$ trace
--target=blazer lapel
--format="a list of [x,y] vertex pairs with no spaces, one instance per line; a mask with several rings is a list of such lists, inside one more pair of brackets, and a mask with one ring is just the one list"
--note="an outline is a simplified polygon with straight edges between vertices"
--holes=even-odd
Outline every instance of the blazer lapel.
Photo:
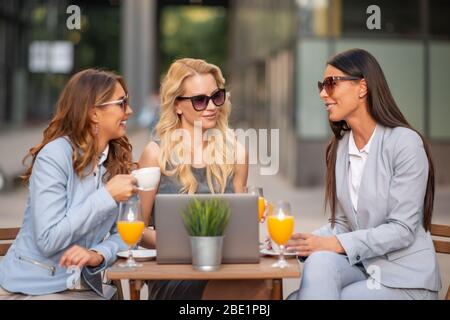
[[369,208],[373,205],[373,201],[377,199],[377,177],[378,173],[377,158],[381,151],[382,138],[384,130],[383,126],[377,125],[375,133],[371,143],[369,153],[365,165],[358,194],[357,213],[360,228],[366,228],[370,222],[370,212]]

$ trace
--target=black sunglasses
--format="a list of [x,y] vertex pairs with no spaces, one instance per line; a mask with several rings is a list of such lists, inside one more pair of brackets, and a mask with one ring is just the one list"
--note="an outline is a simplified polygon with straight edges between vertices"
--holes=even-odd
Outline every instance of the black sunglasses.
[[324,88],[328,95],[332,95],[337,84],[337,81],[358,80],[362,79],[363,78],[352,76],[332,76],[325,78],[323,82],[318,81],[318,83],[319,94],[320,94]]
[[212,101],[214,105],[218,107],[223,105],[225,102],[226,94],[226,90],[224,89],[218,89],[210,96],[204,95],[200,95],[189,97],[183,97],[181,96],[176,98],[176,100],[184,100],[188,99],[191,101],[193,108],[197,111],[202,111],[206,109],[208,105],[210,100]]
[[121,106],[122,110],[126,113],[126,109],[129,104],[129,98],[128,93],[126,96],[121,99],[112,101],[110,101],[96,105],[96,107],[99,107],[109,105],[117,105]]

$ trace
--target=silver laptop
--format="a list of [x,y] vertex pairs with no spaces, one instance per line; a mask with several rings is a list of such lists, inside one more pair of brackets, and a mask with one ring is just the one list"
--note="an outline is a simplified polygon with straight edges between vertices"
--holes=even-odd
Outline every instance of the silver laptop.
[[228,202],[230,209],[230,219],[225,234],[223,252],[223,263],[259,263],[259,233],[258,210],[258,196],[249,194],[222,194],[218,195],[206,194],[187,195],[185,194],[161,194],[156,196],[155,203],[155,227],[157,231],[156,243],[157,253],[157,263],[163,264],[180,263],[191,263],[190,241],[181,216],[181,212],[186,208],[190,200],[194,198],[203,199],[218,198]]

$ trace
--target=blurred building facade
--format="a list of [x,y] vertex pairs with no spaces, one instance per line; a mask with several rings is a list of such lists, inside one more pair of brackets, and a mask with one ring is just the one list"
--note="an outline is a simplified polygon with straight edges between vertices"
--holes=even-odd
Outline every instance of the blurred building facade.
[[[208,45],[219,46],[228,52],[226,74],[233,104],[232,123],[257,128],[280,129],[280,170],[294,185],[311,186],[323,184],[325,171],[324,153],[327,142],[331,135],[325,110],[317,92],[316,81],[322,79],[325,63],[333,54],[354,47],[366,49],[375,55],[382,67],[398,104],[410,122],[431,141],[436,167],[438,184],[450,184],[450,110],[448,106],[450,95],[446,82],[450,69],[450,26],[447,22],[450,2],[446,0],[377,0],[381,13],[381,30],[369,30],[365,24],[369,16],[366,11],[373,1],[367,0],[111,0],[1,0],[0,5],[0,128],[11,125],[19,127],[35,122],[48,120],[52,115],[55,102],[62,87],[72,73],[87,67],[98,66],[116,70],[125,75],[131,94],[133,107],[137,113],[150,94],[158,88],[161,69],[161,14],[164,7],[184,5],[220,6],[228,11],[228,45],[211,41]],[[70,72],[30,72],[30,44],[36,40],[70,42],[73,47],[73,64]],[[81,30],[68,30],[66,9],[71,3],[81,7]]]
[[[51,118],[58,95],[65,83],[72,74],[85,68],[96,67],[114,70],[124,75],[129,87],[132,105],[136,114],[148,104],[148,99],[159,87],[160,75],[163,71],[161,44],[161,19],[164,9],[170,7],[212,7],[221,8],[220,12],[226,12],[229,0],[206,0],[202,1],[186,0],[1,0],[0,5],[0,129],[7,127],[19,128],[30,124],[45,122]],[[35,43],[51,46],[57,42],[67,44],[70,50],[64,54],[58,56],[62,62],[68,62],[69,66],[66,70],[56,70],[50,66],[57,60],[49,51],[37,57],[42,67],[39,71],[32,67],[35,56],[32,49]],[[74,21],[70,18],[75,12],[70,6],[76,6],[79,11],[80,24],[79,28],[72,29],[67,25]],[[174,31],[184,28],[178,24]],[[187,53],[179,52],[179,56],[186,56]],[[221,53],[218,47],[215,51]]]
[[24,63],[26,54],[24,50],[27,40],[27,25],[26,21],[30,18],[26,14],[26,8],[23,1],[2,1],[0,4],[0,126],[8,122],[22,122],[25,115],[23,96],[17,94],[23,84],[26,67]]
[[[58,95],[71,74],[85,68],[97,66],[109,69],[119,70],[120,45],[120,6],[118,1],[96,0],[1,0],[0,5],[0,129],[11,127],[17,128],[47,121],[52,116]],[[70,24],[77,21],[70,18],[78,12],[68,9],[74,5],[80,9],[78,14],[79,28],[72,28]]]
[[446,22],[450,11],[450,1],[424,0],[377,1],[381,15],[381,30],[369,30],[365,23],[370,15],[366,11],[373,1],[359,0],[253,0],[243,1],[235,0],[230,3],[232,33],[230,73],[232,77],[232,95],[235,117],[248,122],[254,128],[280,128],[280,170],[293,183],[300,186],[323,185],[325,177],[325,147],[331,135],[325,109],[318,95],[317,81],[322,79],[326,62],[333,54],[352,48],[363,48],[372,53],[381,65],[397,103],[411,124],[431,142],[436,169],[436,181],[440,184],[450,184],[450,110],[449,106],[450,96],[446,79],[450,71],[450,25]]

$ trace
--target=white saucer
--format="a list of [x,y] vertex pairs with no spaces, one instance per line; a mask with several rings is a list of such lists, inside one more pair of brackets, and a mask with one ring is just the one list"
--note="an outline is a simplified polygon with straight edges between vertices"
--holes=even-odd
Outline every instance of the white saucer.
[[[138,250],[132,250],[133,257],[134,257],[136,261],[146,261],[155,259],[157,253],[155,249],[140,249]],[[128,258],[128,250],[124,250],[126,251],[121,251],[117,253],[117,257],[118,256],[122,258]]]
[[[279,254],[279,252],[275,250],[271,249],[273,250],[265,249],[261,249],[260,252],[262,255],[273,256],[278,256]],[[287,258],[292,258],[296,257],[296,253],[294,252],[289,252],[285,251],[284,256]]]

